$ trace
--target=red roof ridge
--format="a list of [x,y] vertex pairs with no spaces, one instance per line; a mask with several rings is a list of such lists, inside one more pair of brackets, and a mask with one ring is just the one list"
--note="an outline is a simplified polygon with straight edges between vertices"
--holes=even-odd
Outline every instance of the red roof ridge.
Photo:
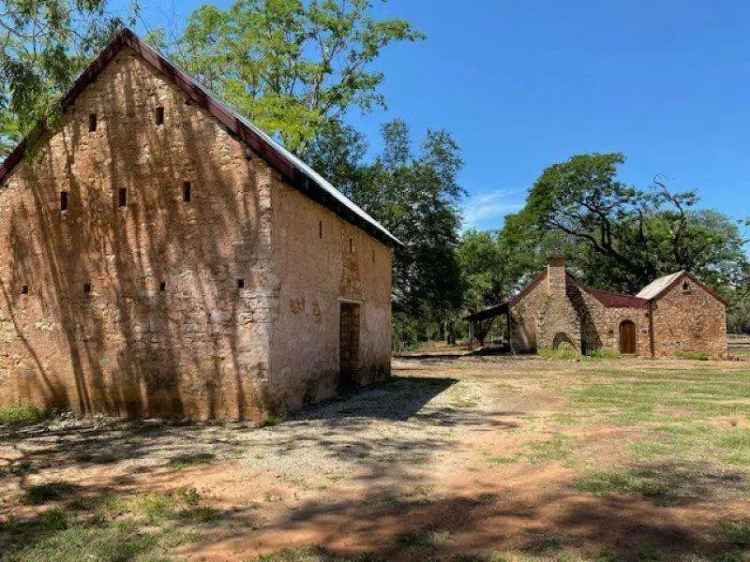
[[[392,246],[402,244],[386,228],[332,186],[322,177],[268,135],[217,99],[193,78],[181,70],[163,55],[145,43],[129,28],[125,27],[114,34],[110,42],[78,77],[59,102],[59,106],[63,111],[69,107],[86,87],[96,79],[116,55],[125,47],[129,47],[139,55],[141,59],[174,84],[197,105],[206,111],[219,122],[230,135],[244,144],[281,174],[289,184],[317,202],[384,243]],[[0,187],[23,157],[32,142],[47,131],[46,123],[42,120],[14,149],[0,166]]]

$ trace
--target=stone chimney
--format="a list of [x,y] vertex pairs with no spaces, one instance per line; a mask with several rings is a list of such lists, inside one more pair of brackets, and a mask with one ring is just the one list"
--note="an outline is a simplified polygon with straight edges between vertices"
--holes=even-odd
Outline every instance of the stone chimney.
[[557,296],[564,297],[566,294],[566,279],[565,258],[561,256],[554,256],[549,259],[547,270],[547,291],[550,296]]

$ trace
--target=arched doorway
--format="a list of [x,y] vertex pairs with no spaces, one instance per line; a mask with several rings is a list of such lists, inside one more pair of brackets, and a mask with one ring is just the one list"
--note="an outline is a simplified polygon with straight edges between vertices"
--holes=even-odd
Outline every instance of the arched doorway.
[[557,350],[560,346],[564,344],[571,347],[575,348],[572,340],[567,334],[563,332],[559,332],[554,336],[552,345],[553,349]]
[[619,331],[620,351],[623,354],[636,354],[636,328],[635,323],[629,320],[625,320],[620,325]]

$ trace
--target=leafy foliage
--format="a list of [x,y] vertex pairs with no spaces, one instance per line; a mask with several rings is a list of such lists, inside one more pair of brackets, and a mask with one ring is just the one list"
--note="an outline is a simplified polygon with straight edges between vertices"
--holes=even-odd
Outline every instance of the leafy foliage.
[[330,121],[342,118],[348,110],[355,107],[365,111],[384,106],[385,101],[378,89],[384,78],[383,74],[369,69],[384,47],[394,42],[420,40],[423,36],[406,21],[399,19],[377,20],[371,17],[371,0],[310,0],[237,0],[226,11],[209,4],[200,7],[190,17],[184,34],[173,44],[166,43],[164,31],[151,35],[150,41],[169,53],[192,75],[267,131],[280,135],[289,149],[299,151]]
[[306,160],[405,243],[405,247],[396,249],[393,288],[396,337],[404,345],[423,337],[430,326],[439,326],[443,331],[462,306],[462,278],[456,251],[460,221],[458,203],[464,192],[458,182],[457,176],[463,164],[457,144],[447,132],[429,130],[416,153],[413,149],[408,127],[403,121],[395,120],[382,127],[384,150],[370,163],[365,162],[366,145],[363,137],[350,128],[337,123],[324,128],[306,152]]
[[[107,0],[3,0],[0,18],[0,156],[6,155],[19,140],[41,119],[54,119],[56,101],[69,87],[76,76],[107,41],[113,32],[126,21],[121,17],[107,12]],[[134,2],[126,19],[131,19],[138,10],[138,4]]]
[[472,309],[497,303],[543,268],[550,253],[561,253],[568,256],[570,265],[581,279],[591,286],[635,294],[655,278],[680,270],[688,270],[708,284],[719,289],[729,301],[728,322],[730,331],[750,331],[750,264],[744,248],[745,242],[737,224],[717,211],[697,208],[699,199],[695,192],[673,193],[659,177],[647,190],[624,184],[616,175],[625,156],[618,154],[579,154],[545,169],[530,190],[525,207],[519,212],[506,217],[502,230],[497,233],[465,232],[458,250],[465,285],[467,308]]

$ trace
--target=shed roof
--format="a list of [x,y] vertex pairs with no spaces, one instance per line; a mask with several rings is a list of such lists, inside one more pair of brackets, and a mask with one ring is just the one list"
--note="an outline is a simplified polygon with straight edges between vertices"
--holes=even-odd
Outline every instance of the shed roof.
[[678,278],[686,272],[684,271],[679,271],[674,273],[658,278],[642,289],[637,295],[637,297],[649,300],[656,297],[667,288]]
[[648,308],[648,300],[640,297],[625,294],[615,293],[604,290],[585,287],[580,287],[593,296],[603,304],[606,308]]
[[[319,174],[261,129],[219,100],[193,78],[181,70],[164,56],[141,40],[134,32],[126,27],[116,34],[108,45],[77,79],[71,88],[63,97],[60,104],[63,111],[70,106],[84,89],[95,80],[113,58],[125,47],[130,47],[146,62],[182,90],[191,100],[204,109],[224,125],[230,134],[241,141],[281,174],[288,183],[351,223],[363,229],[376,238],[389,245],[402,244],[384,226],[339,191]],[[41,122],[35,131],[22,141],[0,166],[0,186],[6,180],[16,166],[23,158],[31,142],[30,138],[45,132],[45,125]]]

